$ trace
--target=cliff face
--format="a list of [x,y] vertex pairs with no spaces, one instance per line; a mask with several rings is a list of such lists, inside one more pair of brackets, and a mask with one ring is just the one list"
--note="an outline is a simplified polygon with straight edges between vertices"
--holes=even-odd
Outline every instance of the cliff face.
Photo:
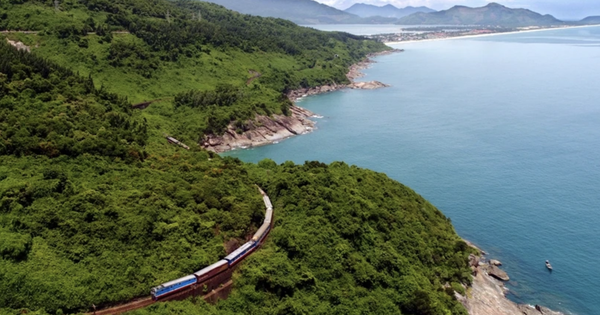
[[315,122],[311,121],[309,117],[315,116],[311,111],[295,106],[290,107],[292,113],[290,116],[280,115],[273,115],[273,117],[262,116],[258,116],[252,121],[248,121],[248,130],[238,134],[236,126],[230,124],[224,134],[219,136],[213,135],[209,135],[204,138],[201,144],[206,149],[219,153],[240,148],[245,148],[264,145],[276,142],[287,138],[296,135],[304,134],[310,132],[314,129]]

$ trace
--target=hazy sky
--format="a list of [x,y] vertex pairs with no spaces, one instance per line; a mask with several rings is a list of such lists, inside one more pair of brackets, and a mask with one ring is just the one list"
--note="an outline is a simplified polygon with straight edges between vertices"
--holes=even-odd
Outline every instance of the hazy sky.
[[[551,14],[558,18],[569,19],[578,19],[593,15],[600,15],[600,0],[502,0],[495,1],[511,8],[526,8],[544,14]],[[492,1],[478,0],[315,0],[319,2],[341,9],[345,9],[356,3],[366,3],[378,5],[392,4],[398,7],[413,6],[426,6],[438,10],[442,10],[447,9],[455,5],[464,5],[474,7],[483,6]]]

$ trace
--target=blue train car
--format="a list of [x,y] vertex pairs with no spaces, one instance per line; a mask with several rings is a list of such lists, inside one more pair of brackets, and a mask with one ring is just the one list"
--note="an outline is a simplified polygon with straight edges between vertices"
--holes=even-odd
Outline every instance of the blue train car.
[[253,241],[249,241],[240,247],[224,258],[228,263],[230,267],[234,265],[240,261],[246,256],[252,252],[255,248],[255,242]]
[[194,284],[197,283],[197,279],[195,275],[189,275],[163,284],[151,289],[151,295],[153,300],[157,300],[161,298],[172,294],[182,290],[189,287]]

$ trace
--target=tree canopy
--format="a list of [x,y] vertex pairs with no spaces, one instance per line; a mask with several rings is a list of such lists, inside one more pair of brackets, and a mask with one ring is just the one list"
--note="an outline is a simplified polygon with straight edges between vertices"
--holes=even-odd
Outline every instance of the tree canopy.
[[[50,1],[3,0],[0,4],[3,27],[39,30],[41,34],[8,34],[40,48],[29,54],[0,42],[0,293],[0,310],[9,313],[31,312],[57,314],[89,311],[92,303],[100,307],[146,295],[151,287],[195,271],[223,257],[227,251],[251,237],[264,218],[264,204],[254,185],[259,184],[269,195],[275,206],[275,227],[265,245],[242,264],[234,276],[236,285],[230,298],[213,306],[187,301],[154,305],[138,313],[262,313],[325,313],[466,314],[451,290],[470,281],[467,259],[469,249],[456,234],[447,218],[415,192],[379,173],[336,162],[329,165],[313,161],[300,165],[265,160],[255,165],[204,151],[195,146],[188,152],[163,140],[165,131],[190,140],[240,117],[282,111],[290,102],[281,97],[285,89],[340,79],[348,64],[381,47],[376,43],[338,33],[323,33],[304,29],[282,20],[243,16],[211,4],[155,0],[87,1],[63,1],[57,11]],[[131,109],[131,98],[155,96],[146,92],[137,96],[119,92],[135,91],[132,82],[148,87],[184,85],[173,90],[174,100],[142,112]],[[172,79],[177,72],[186,79],[203,69],[213,74],[207,85]],[[260,79],[246,86],[249,69],[263,73]],[[201,22],[191,18],[198,7],[203,10]],[[200,39],[194,28],[208,29]],[[118,35],[110,31],[129,30],[131,34]],[[269,38],[254,41],[252,36]],[[93,72],[107,66],[106,72]],[[245,44],[255,47],[246,52]],[[286,50],[296,46],[300,52]]]

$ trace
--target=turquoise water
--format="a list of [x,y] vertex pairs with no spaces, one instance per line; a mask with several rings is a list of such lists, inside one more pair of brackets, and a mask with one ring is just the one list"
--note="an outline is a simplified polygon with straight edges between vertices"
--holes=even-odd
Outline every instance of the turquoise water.
[[[246,161],[257,161],[268,157],[280,163],[289,160],[302,163],[306,160],[334,161],[338,160],[383,172],[414,189],[429,200],[448,216],[461,236],[476,243],[505,264],[504,268],[511,277],[509,298],[521,303],[538,304],[575,314],[600,314],[600,208],[600,27],[503,35],[479,38],[404,44],[405,52],[376,58],[378,62],[367,70],[365,80],[377,80],[393,85],[389,88],[371,91],[347,90],[306,98],[298,104],[321,115],[314,133],[289,139],[279,144],[227,153]],[[555,270],[550,274],[543,264],[548,258]]]

